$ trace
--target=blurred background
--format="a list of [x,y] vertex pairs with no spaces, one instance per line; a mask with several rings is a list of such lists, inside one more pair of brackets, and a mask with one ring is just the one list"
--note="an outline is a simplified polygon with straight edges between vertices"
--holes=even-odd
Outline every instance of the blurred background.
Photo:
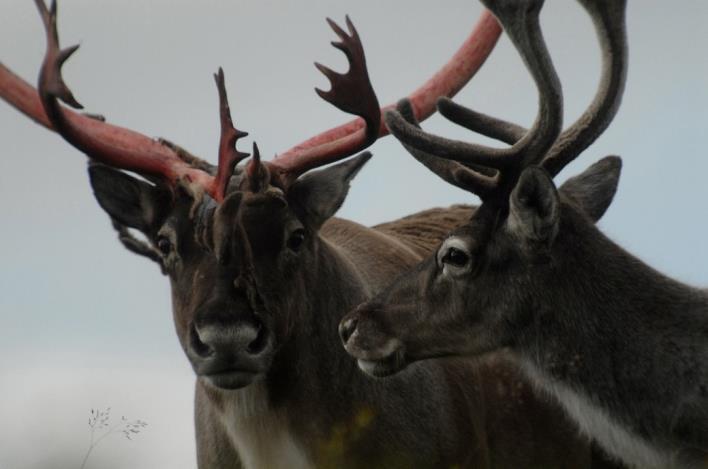
[[[150,424],[130,442],[118,434],[105,438],[90,456],[86,468],[195,468],[192,415],[193,375],[173,330],[168,283],[155,264],[125,251],[92,196],[86,175],[84,156],[52,134],[0,102],[0,382],[0,468],[78,468],[89,444],[89,409],[112,407],[112,423],[123,416]],[[81,49],[64,68],[65,79],[87,111],[105,115],[110,122],[169,139],[215,163],[219,136],[218,101],[211,74],[223,65],[235,124],[251,134],[239,147],[247,150],[254,138],[265,155],[272,155],[349,118],[318,98],[312,88],[329,86],[311,64],[316,60],[343,72],[345,57],[328,44],[335,37],[323,19],[328,16],[341,22],[350,13],[364,43],[371,78],[382,104],[392,102],[416,88],[453,54],[472,28],[482,8],[476,1],[447,0],[442,6],[416,0],[291,2],[270,0],[209,1],[141,0],[60,0],[59,27],[63,46],[81,42]],[[707,285],[708,233],[705,132],[708,117],[708,64],[704,50],[708,40],[708,4],[699,0],[682,1],[634,0],[628,7],[630,61],[627,88],[619,114],[605,134],[558,178],[564,180],[607,154],[621,155],[625,163],[617,197],[600,225],[610,237],[659,270],[693,285]],[[427,207],[476,202],[471,195],[445,184],[422,167],[389,137],[373,145],[375,157],[358,176],[339,215],[368,225],[390,220]],[[541,17],[545,35],[564,87],[566,122],[571,122],[586,108],[595,91],[600,71],[599,52],[590,19],[576,2],[548,0]],[[527,126],[534,120],[537,98],[533,84],[508,40],[503,37],[485,66],[457,98],[461,103]],[[0,61],[34,84],[43,55],[44,35],[35,6],[29,0],[3,0],[0,10]],[[434,117],[424,127],[447,136],[485,142],[481,138]]]

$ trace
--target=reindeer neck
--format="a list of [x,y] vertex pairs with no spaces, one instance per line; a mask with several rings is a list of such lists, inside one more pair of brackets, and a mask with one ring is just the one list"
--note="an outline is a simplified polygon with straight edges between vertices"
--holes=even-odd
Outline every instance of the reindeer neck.
[[[556,395],[584,430],[599,440],[606,449],[643,467],[670,467],[683,453],[681,447],[708,443],[708,428],[697,428],[698,433],[684,427],[692,412],[706,412],[708,379],[708,297],[705,293],[664,276],[618,246],[597,230],[594,225],[566,207],[552,259],[538,279],[536,292],[528,300],[527,323],[518,331],[516,349],[532,378],[544,388]],[[627,447],[633,448],[633,454],[627,454]]]
[[[411,253],[404,255],[400,252],[403,248],[393,242],[383,244],[377,231],[343,220],[331,220],[323,229],[317,244],[316,254],[307,267],[302,287],[310,292],[291,304],[293,314],[297,319],[290,334],[290,339],[279,352],[268,380],[268,392],[272,407],[283,411],[296,433],[324,441],[331,437],[330,433],[335,426],[351,427],[362,412],[374,412],[380,416],[391,410],[377,407],[389,402],[378,395],[378,383],[363,374],[342,346],[338,333],[338,323],[345,313],[368,298],[404,269],[403,261],[398,263],[398,257],[405,258],[405,263],[410,266],[419,259]],[[378,263],[378,270],[371,267]]]

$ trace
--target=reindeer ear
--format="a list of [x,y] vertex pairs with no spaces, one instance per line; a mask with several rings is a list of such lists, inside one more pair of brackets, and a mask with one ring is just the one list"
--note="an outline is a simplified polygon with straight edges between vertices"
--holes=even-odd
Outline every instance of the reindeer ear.
[[108,214],[112,218],[122,225],[139,230],[145,234],[149,234],[156,229],[157,225],[164,217],[170,203],[169,192],[120,171],[101,164],[91,163],[88,169],[91,185],[95,196],[99,204]]
[[532,248],[539,246],[549,246],[554,240],[558,230],[559,218],[559,204],[558,193],[552,180],[545,170],[538,167],[530,167],[523,171],[516,186],[510,195],[509,216],[507,222],[508,229],[516,236],[520,238],[525,246]]
[[603,216],[613,199],[617,190],[622,164],[621,158],[615,156],[608,156],[595,163],[580,174],[567,180],[558,190],[579,206],[595,223]]
[[324,222],[335,214],[344,201],[348,192],[350,183],[363,166],[372,156],[370,152],[365,152],[344,162],[317,171],[309,172],[295,181],[288,192],[288,200],[293,208],[302,218],[304,223],[314,230],[319,229]]

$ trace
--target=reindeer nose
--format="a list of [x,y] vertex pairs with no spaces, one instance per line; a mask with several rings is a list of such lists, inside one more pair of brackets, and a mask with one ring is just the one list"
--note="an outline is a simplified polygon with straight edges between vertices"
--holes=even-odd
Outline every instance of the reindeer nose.
[[349,339],[355,331],[357,327],[358,322],[357,318],[352,317],[346,319],[340,323],[339,328],[339,333],[343,344],[347,343]]
[[248,321],[226,325],[217,323],[204,325],[200,327],[193,324],[191,334],[191,349],[202,358],[207,358],[214,355],[229,356],[256,356],[260,354],[267,348],[268,342],[265,331],[261,323]]

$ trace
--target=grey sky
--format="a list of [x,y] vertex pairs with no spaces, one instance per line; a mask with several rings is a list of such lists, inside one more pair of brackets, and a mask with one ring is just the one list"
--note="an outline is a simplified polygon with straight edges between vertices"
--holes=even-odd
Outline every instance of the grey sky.
[[[95,455],[95,468],[112,453],[128,455],[130,467],[192,467],[191,416],[191,372],[173,333],[168,286],[155,264],[126,252],[117,242],[106,217],[93,200],[85,173],[85,158],[59,138],[29,121],[4,104],[0,104],[0,134],[4,146],[0,165],[0,314],[3,322],[0,331],[0,417],[16,424],[11,434],[0,433],[0,467],[43,467],[35,439],[45,442],[45,457],[65,451],[68,461],[81,456],[88,435],[84,425],[90,407],[113,405],[117,412],[152,421],[147,433],[129,447],[111,441]],[[210,74],[223,65],[236,126],[251,133],[244,150],[254,138],[269,156],[349,118],[317,97],[311,88],[328,86],[311,64],[316,60],[342,71],[346,61],[328,42],[335,38],[323,19],[328,16],[340,21],[349,12],[364,42],[372,81],[382,102],[393,102],[420,84],[455,51],[475,22],[481,8],[477,2],[447,0],[442,6],[413,0],[291,2],[268,0],[187,2],[170,0],[61,0],[59,24],[63,45],[81,42],[82,47],[65,68],[65,78],[87,110],[105,115],[111,122],[170,139],[214,162],[218,140],[217,94]],[[708,285],[705,202],[708,198],[705,128],[708,117],[708,62],[703,51],[708,43],[708,5],[701,1],[633,0],[628,11],[630,62],[627,89],[619,114],[605,135],[561,176],[563,180],[606,154],[620,154],[625,162],[619,192],[602,225],[607,234],[655,268],[695,285]],[[390,137],[373,146],[375,157],[357,178],[340,215],[370,225],[429,207],[475,201],[471,196],[442,182],[419,165]],[[548,0],[542,18],[546,38],[564,86],[567,123],[573,120],[589,104],[599,76],[599,54],[590,21],[575,1]],[[529,126],[536,112],[536,95],[531,81],[507,39],[502,39],[489,61],[457,100],[478,109]],[[44,51],[44,37],[34,4],[27,0],[3,0],[0,10],[0,60],[33,83]],[[425,128],[456,138],[483,140],[434,117]]]

